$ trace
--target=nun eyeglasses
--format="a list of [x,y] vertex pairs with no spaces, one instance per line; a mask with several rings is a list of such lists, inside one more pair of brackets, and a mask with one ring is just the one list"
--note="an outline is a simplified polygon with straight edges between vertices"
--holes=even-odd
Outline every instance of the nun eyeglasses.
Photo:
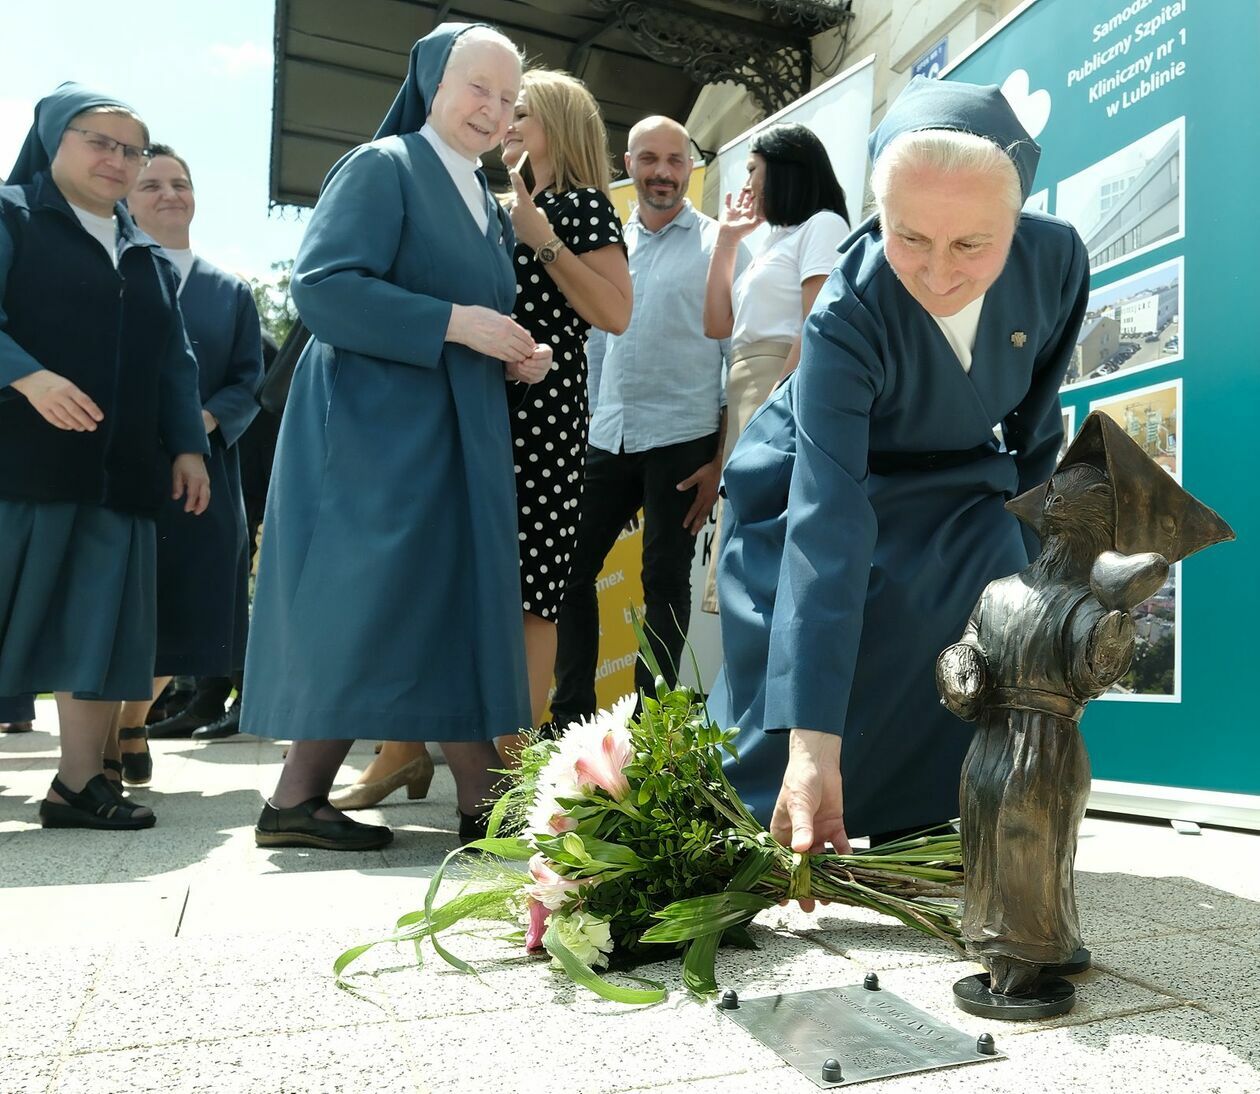
[[127,144],[97,132],[67,125],[68,130],[81,134],[89,146],[98,153],[108,155],[120,149],[125,160],[132,165],[147,161],[153,156],[150,148]]

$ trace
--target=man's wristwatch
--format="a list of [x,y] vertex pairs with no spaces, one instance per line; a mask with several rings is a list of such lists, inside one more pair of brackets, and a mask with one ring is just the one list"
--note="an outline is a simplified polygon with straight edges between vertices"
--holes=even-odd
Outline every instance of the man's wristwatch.
[[554,262],[565,246],[564,241],[557,236],[542,245],[535,251],[535,256],[544,266]]

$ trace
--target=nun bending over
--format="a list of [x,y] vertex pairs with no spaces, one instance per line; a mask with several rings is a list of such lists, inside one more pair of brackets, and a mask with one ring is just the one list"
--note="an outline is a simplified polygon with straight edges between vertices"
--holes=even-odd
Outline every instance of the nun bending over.
[[295,370],[282,423],[266,512],[246,666],[241,728],[260,735],[293,740],[281,777],[257,824],[258,845],[360,850],[385,846],[393,835],[387,827],[358,824],[329,805],[327,795],[354,738],[439,741],[456,780],[459,811],[474,817],[495,783],[495,734],[531,724],[520,602],[514,475],[506,389],[507,380],[538,381],[551,366],[551,351],[510,318],[515,298],[512,224],[488,189],[477,158],[499,145],[511,119],[521,80],[521,58],[513,43],[485,25],[445,23],[414,45],[406,81],[373,141],[354,149],[331,169],[307,229],[291,278],[294,301],[312,337]]
[[143,828],[155,824],[153,811],[123,797],[117,780],[122,764],[104,753],[122,701],[151,696],[155,643],[155,518],[167,499],[178,500],[187,514],[204,513],[210,497],[196,368],[177,303],[177,274],[155,243],[136,228],[122,203],[148,155],[149,133],[133,109],[113,98],[67,82],[36,105],[35,123],[0,194],[0,696],[55,691],[60,725],[59,770],[39,811],[44,827]]
[[739,727],[739,761],[728,770],[735,787],[777,838],[797,850],[847,845],[849,833],[878,842],[957,817],[959,774],[971,733],[937,701],[935,657],[961,634],[977,598],[989,582],[1024,568],[1039,546],[1003,505],[1049,477],[1063,433],[1058,394],[1086,307],[1089,269],[1083,244],[1070,224],[1021,209],[1030,192],[1039,151],[997,88],[916,78],[891,107],[871,139],[876,214],[847,241],[805,324],[800,366],[754,415],[725,468],[727,526],[721,547],[718,580],[725,661],[710,707],[719,723]]

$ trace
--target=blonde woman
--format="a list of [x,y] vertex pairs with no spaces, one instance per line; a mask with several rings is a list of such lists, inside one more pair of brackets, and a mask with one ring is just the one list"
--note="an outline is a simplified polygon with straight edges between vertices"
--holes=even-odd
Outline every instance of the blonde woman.
[[[552,347],[552,370],[538,384],[510,384],[509,397],[516,481],[525,643],[533,717],[536,723],[545,710],[556,657],[556,625],[577,534],[588,418],[585,340],[591,326],[616,334],[625,330],[631,315],[633,293],[619,219],[609,197],[610,161],[605,130],[595,99],[580,81],[562,72],[537,69],[526,73],[502,147],[513,185],[511,218],[517,239],[514,260],[518,292],[513,317],[540,344]],[[368,807],[406,783],[410,797],[423,794],[431,768],[423,745],[389,743],[356,784],[331,799],[341,809]],[[517,727],[504,725],[498,732],[511,736]]]

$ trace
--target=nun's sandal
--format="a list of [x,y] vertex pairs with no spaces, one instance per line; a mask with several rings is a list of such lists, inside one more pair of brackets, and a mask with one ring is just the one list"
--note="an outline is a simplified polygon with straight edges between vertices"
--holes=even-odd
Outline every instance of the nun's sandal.
[[154,827],[157,817],[148,809],[121,798],[104,774],[98,774],[88,781],[81,792],[73,792],[56,776],[52,782],[51,790],[64,799],[64,804],[45,800],[40,803],[39,814],[41,825],[46,828],[85,828],[115,830],[135,830]]

